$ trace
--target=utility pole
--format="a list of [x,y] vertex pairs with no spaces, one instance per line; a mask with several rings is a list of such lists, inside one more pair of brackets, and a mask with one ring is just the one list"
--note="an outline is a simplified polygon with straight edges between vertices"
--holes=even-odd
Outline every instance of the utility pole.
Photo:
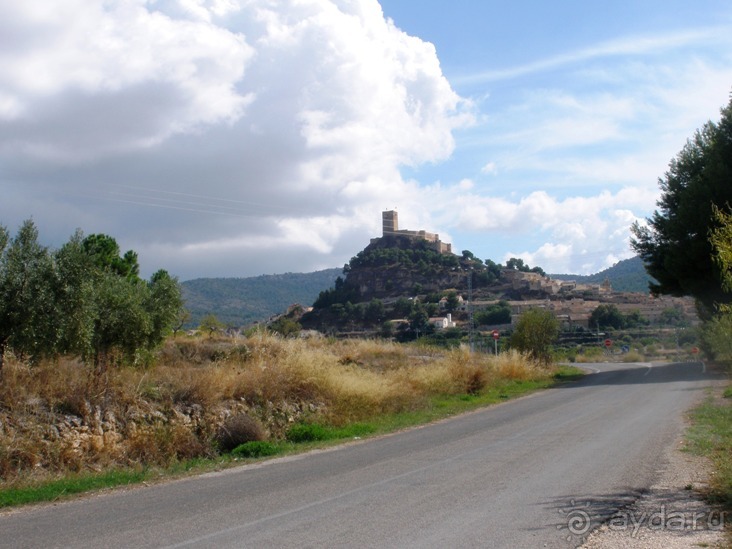
[[468,272],[468,308],[469,330],[469,344],[470,352],[472,353],[474,349],[474,321],[472,303],[472,268]]

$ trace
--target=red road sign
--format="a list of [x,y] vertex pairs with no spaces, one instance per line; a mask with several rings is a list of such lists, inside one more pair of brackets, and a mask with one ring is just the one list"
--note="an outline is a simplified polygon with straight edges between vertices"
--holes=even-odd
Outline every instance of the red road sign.
[[605,346],[609,348],[612,344],[612,340],[608,339],[605,339],[604,344]]
[[691,350],[692,353],[696,355],[697,354],[699,353],[699,348],[697,347],[693,347]]
[[500,335],[498,330],[493,330],[492,333],[492,337],[496,340],[498,340],[500,336]]

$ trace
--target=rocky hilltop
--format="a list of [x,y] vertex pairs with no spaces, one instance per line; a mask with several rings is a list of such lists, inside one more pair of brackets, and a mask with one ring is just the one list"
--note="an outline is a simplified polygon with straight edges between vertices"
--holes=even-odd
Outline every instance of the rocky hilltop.
[[304,328],[332,334],[351,335],[379,335],[408,340],[425,334],[466,332],[472,316],[475,326],[482,331],[497,329],[508,331],[519,316],[528,309],[538,307],[551,311],[567,331],[591,331],[590,316],[600,304],[613,304],[622,314],[633,315],[639,322],[661,325],[671,317],[683,317],[691,322],[696,318],[691,300],[667,297],[652,297],[648,293],[616,291],[607,277],[596,283],[584,283],[570,279],[558,280],[548,276],[538,267],[531,268],[520,259],[510,259],[504,266],[488,259],[483,261],[467,250],[455,256],[448,244],[440,242],[436,234],[431,241],[421,237],[424,232],[387,230],[386,223],[383,236],[374,239],[343,268],[343,277],[338,277],[333,288],[320,293],[311,310],[299,320]]
[[559,290],[563,283],[548,279],[540,268],[531,269],[519,259],[511,259],[505,267],[490,260],[483,261],[467,250],[459,256],[447,250],[443,242],[439,249],[432,241],[410,235],[387,233],[375,239],[343,268],[343,276],[337,279],[334,287],[320,293],[311,310],[301,320],[303,327],[331,333],[369,332],[380,331],[387,334],[393,329],[399,329],[406,340],[410,336],[432,331],[432,326],[440,316],[445,328],[454,328],[468,320],[467,302],[480,299],[487,304],[485,308],[494,311],[499,308],[504,313],[495,318],[504,324],[510,322],[510,314],[504,300],[542,299]]

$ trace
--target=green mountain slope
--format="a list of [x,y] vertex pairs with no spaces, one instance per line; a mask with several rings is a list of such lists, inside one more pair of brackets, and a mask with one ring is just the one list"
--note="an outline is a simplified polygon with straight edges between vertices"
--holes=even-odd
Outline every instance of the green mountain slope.
[[652,279],[645,270],[642,260],[638,256],[619,262],[613,266],[598,273],[591,275],[549,274],[551,278],[559,280],[573,280],[579,283],[586,284],[601,284],[606,278],[610,280],[613,290],[624,292],[629,292],[648,293],[648,286]]
[[341,269],[335,268],[309,273],[291,273],[243,278],[203,278],[187,281],[181,283],[185,306],[192,315],[187,325],[196,327],[205,314],[214,314],[221,321],[230,326],[243,326],[254,322],[267,320],[270,316],[284,312],[290,305],[297,303],[307,307],[311,305],[322,291],[332,287],[337,277],[342,273]]

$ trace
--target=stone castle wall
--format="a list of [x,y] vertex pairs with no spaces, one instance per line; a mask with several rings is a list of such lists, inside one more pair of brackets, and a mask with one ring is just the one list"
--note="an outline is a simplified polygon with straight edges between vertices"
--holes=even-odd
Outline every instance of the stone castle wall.
[[439,234],[429,232],[422,230],[415,231],[409,230],[400,230],[398,224],[398,212],[391,210],[382,212],[382,236],[402,236],[416,240],[425,240],[431,243],[436,251],[443,254],[452,253],[452,248],[450,243],[442,242],[439,238]]

